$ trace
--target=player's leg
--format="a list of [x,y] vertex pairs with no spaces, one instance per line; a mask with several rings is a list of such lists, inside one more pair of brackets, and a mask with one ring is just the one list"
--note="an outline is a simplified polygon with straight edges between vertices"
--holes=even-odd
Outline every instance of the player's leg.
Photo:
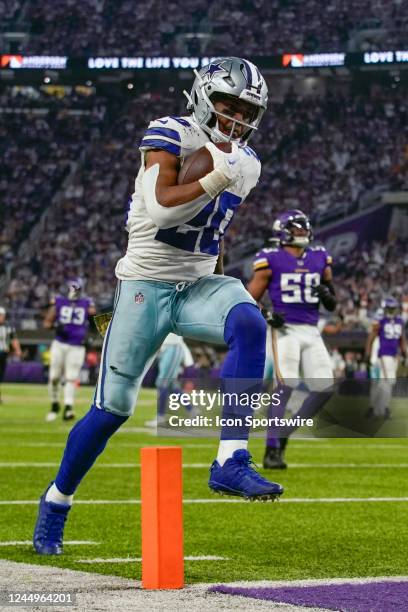
[[381,389],[379,384],[380,376],[380,372],[379,361],[377,358],[376,361],[370,364],[369,369],[369,406],[366,415],[369,418],[374,415],[374,408],[380,400],[381,393]]
[[149,427],[155,427],[164,421],[166,408],[170,391],[174,392],[178,392],[179,390],[175,382],[179,373],[183,356],[183,347],[179,345],[169,345],[159,354],[158,373],[156,381],[156,386],[158,393],[158,398],[157,417],[151,421],[146,421],[145,425]]
[[[293,389],[297,387],[299,380],[300,361],[301,349],[299,339],[295,325],[287,325],[285,329],[273,331],[276,333],[277,360],[280,373],[283,378],[284,384],[278,383],[274,389],[274,393],[279,393],[280,397],[280,401],[279,406],[270,405],[267,415],[269,420],[275,417],[282,418],[292,394]],[[267,428],[266,446],[263,461],[263,467],[266,469],[285,469],[287,466],[284,460],[284,453],[286,446],[286,440],[282,439],[280,430],[273,426]]]
[[[226,397],[236,397],[261,391],[265,359],[266,324],[257,306],[240,282],[232,278],[213,275],[200,280],[181,292],[179,298],[175,303],[175,317],[177,332],[184,336],[204,341],[227,344],[229,350],[221,371],[222,389]],[[247,423],[245,417],[252,416],[252,409],[247,405],[234,400],[224,402],[222,416],[224,423],[233,422],[222,427],[218,455],[212,466],[209,484],[212,489],[219,492],[251,498],[273,499],[282,493],[282,487],[263,478],[250,466],[251,457],[247,450],[250,427]]]
[[389,419],[391,415],[390,408],[393,388],[396,380],[397,364],[397,359],[392,356],[385,355],[380,358],[380,379],[378,385],[378,393],[374,407],[374,416],[382,416]]
[[[170,331],[169,315],[166,309],[168,289],[163,289],[164,284],[133,281],[119,283],[115,301],[114,313],[105,336],[102,353],[101,368],[93,404],[87,414],[74,426],[69,435],[60,467],[55,481],[41,498],[39,514],[34,535],[34,548],[41,554],[61,554],[64,523],[69,510],[74,492],[85,475],[105,447],[109,439],[133,412],[135,402],[145,371],[164,338]],[[145,301],[135,301],[135,295],[145,295]]]
[[50,422],[56,419],[60,409],[60,402],[59,404],[61,381],[63,372],[66,346],[55,339],[51,344],[50,353],[50,363],[48,381],[48,390],[51,403],[51,409],[45,420]]
[[[304,380],[308,387],[309,391],[300,408],[294,416],[294,418],[314,418],[333,395],[333,387],[334,381],[331,360],[322,338],[318,330],[311,326],[302,330],[303,345],[303,349],[301,353],[301,366]],[[289,436],[297,427],[294,426],[287,429],[285,437]]]
[[77,383],[79,379],[81,369],[85,359],[85,347],[81,346],[69,346],[66,353],[64,377],[65,381],[64,390],[64,408],[63,419],[66,421],[75,419],[74,408],[74,402]]

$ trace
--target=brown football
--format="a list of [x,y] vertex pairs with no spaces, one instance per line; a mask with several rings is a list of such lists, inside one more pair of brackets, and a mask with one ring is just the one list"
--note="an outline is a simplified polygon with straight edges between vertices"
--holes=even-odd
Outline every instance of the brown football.
[[[192,183],[200,179],[213,170],[213,162],[211,154],[205,146],[203,146],[192,154],[186,157],[178,175],[178,184],[183,184]],[[224,143],[216,143],[216,146],[222,151],[226,153],[230,153],[232,148],[231,143],[228,142]]]

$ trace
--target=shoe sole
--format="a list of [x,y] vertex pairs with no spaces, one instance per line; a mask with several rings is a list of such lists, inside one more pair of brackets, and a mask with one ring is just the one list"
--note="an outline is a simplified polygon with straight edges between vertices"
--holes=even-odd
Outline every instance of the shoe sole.
[[232,490],[228,491],[222,490],[218,490],[209,485],[210,490],[215,494],[222,496],[227,496],[240,497],[246,500],[251,501],[260,501],[264,502],[271,501],[278,501],[283,492],[283,489],[280,493],[260,494],[250,496],[243,494],[237,491]]

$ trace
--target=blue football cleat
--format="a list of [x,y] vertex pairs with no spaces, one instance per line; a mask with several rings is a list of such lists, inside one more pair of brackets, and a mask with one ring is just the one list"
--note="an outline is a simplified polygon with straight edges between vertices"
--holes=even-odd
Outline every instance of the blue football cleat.
[[210,474],[209,487],[215,492],[222,494],[245,497],[245,499],[266,501],[270,500],[275,501],[283,492],[283,487],[279,484],[268,481],[253,469],[250,453],[244,449],[239,449],[234,452],[232,458],[229,458],[222,467],[215,460],[210,469]]
[[36,523],[33,538],[33,545],[36,552],[42,555],[60,555],[63,551],[63,533],[66,519],[71,506],[58,504],[44,501],[48,490],[53,483],[51,483],[40,499],[38,518]]

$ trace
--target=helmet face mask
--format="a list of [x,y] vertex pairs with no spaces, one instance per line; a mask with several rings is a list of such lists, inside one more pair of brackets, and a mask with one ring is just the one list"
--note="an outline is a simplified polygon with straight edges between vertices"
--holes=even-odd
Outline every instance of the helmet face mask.
[[381,306],[383,310],[386,317],[393,317],[397,315],[398,310],[399,306],[398,302],[395,298],[391,296],[392,297],[386,297],[386,298],[382,300]]
[[68,286],[68,297],[70,300],[74,300],[78,298],[81,294],[83,287],[83,282],[81,278],[74,278],[69,280],[67,284]]
[[[258,70],[251,62],[238,58],[231,57],[217,60],[202,68],[199,72],[195,71],[196,78],[190,94],[184,92],[188,100],[187,110],[192,112],[194,119],[209,136],[213,142],[226,142],[233,141],[239,144],[246,144],[251,135],[258,127],[267,105],[267,86],[262,76]],[[215,105],[218,101],[224,101],[227,105],[229,100],[242,101],[250,110],[253,106],[252,116],[249,121],[243,120],[229,116],[225,111],[216,110]],[[219,116],[231,123],[227,133],[220,128],[220,123]],[[239,130],[241,132],[239,136],[233,134]]]
[[279,216],[273,224],[273,236],[278,239],[281,245],[286,246],[291,246],[301,248],[305,248],[313,241],[313,234],[309,219],[301,210],[289,210]]

